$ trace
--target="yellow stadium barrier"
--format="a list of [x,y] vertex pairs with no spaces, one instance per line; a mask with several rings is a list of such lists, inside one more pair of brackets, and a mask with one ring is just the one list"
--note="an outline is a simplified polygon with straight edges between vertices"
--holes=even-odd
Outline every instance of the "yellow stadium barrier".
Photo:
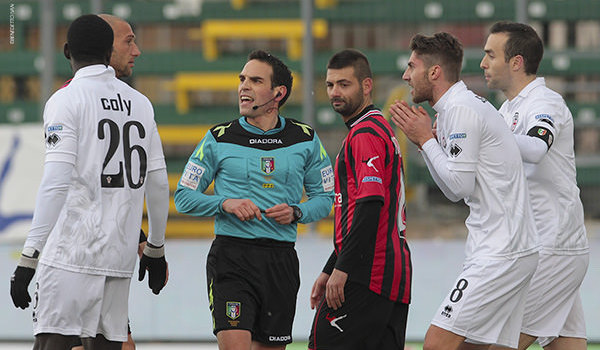
[[[175,103],[177,112],[181,114],[189,113],[190,107],[189,91],[236,91],[239,84],[239,72],[180,72],[175,75],[173,80],[169,82],[168,89],[175,91]],[[294,89],[298,89],[301,83],[300,77],[296,74],[292,73],[294,84]]]
[[[207,61],[215,61],[218,57],[218,51],[217,40],[222,39],[283,39],[287,41],[287,54],[290,59],[297,60],[301,58],[302,54],[302,40],[304,32],[303,22],[299,19],[285,19],[243,20],[220,20],[216,19],[203,21],[202,27],[189,30],[188,34],[191,39],[201,39],[203,47],[204,56]],[[312,25],[312,33],[314,38],[324,38],[328,32],[327,22],[322,19],[314,19]]]

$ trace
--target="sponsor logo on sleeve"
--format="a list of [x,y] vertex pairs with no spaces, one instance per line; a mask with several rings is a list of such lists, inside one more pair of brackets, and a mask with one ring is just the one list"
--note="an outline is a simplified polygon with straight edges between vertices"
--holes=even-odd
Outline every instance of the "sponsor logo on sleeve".
[[324,192],[329,192],[333,190],[334,188],[334,171],[331,165],[328,166],[320,170],[321,174],[323,188]]
[[49,133],[51,133],[61,131],[63,130],[63,125],[57,124],[59,125],[52,125],[48,126],[47,131]]
[[380,177],[372,176],[367,176],[362,179],[363,184],[364,183],[373,182],[377,183],[382,184],[382,179]]
[[454,133],[449,135],[449,140],[460,139],[465,139],[467,138],[467,134],[465,133]]
[[538,120],[542,119],[546,119],[553,123],[554,121],[551,115],[547,114],[539,114],[535,116],[535,119]]
[[185,167],[184,172],[180,181],[181,185],[196,191],[198,187],[200,182],[200,181],[206,170],[202,167],[190,161],[189,160]]
[[46,130],[45,136],[46,146],[47,149],[51,149],[55,147],[62,139],[59,135],[63,130],[63,125],[59,124],[55,124],[53,125],[49,125]]

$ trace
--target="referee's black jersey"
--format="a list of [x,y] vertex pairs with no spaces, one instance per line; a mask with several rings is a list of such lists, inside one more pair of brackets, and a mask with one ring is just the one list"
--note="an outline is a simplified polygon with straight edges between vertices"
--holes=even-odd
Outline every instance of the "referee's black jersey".
[[[334,203],[335,223],[335,233],[334,237],[336,268],[348,273],[349,279],[367,286],[370,290],[391,300],[408,304],[410,300],[412,270],[410,252],[405,237],[405,198],[404,179],[400,149],[389,122],[382,116],[381,111],[370,105],[358,116],[347,122],[349,132],[336,159],[335,170],[335,199]],[[357,207],[363,210],[357,214]]]

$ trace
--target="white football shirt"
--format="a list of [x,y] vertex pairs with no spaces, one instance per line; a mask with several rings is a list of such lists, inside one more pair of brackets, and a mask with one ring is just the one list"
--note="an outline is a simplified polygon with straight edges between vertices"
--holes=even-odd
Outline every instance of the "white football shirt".
[[65,203],[61,209],[56,222],[49,233],[40,259],[42,263],[71,271],[120,277],[130,277],[134,269],[143,209],[145,182],[148,172],[166,168],[164,157],[151,103],[146,97],[115,77],[114,69],[102,65],[93,65],[79,69],[70,83],[52,95],[46,104],[44,112],[44,127],[46,135],[46,162],[66,162],[74,166]]
[[524,163],[535,220],[542,246],[542,251],[554,254],[580,254],[588,252],[588,243],[584,221],[583,206],[579,196],[580,192],[576,182],[576,171],[574,149],[574,134],[573,117],[564,100],[558,93],[546,87],[544,78],[537,78],[530,83],[511,101],[505,101],[500,108],[501,113],[514,134],[525,135],[533,128],[542,127],[548,130],[539,132],[549,132],[552,139],[550,148],[539,163]]
[[466,245],[466,260],[477,258],[514,258],[531,254],[538,250],[537,234],[534,227],[533,215],[528,198],[527,186],[519,151],[513,136],[506,128],[500,114],[488,101],[470,91],[463,82],[459,81],[451,87],[433,107],[438,112],[437,123],[437,134],[440,145],[447,157],[447,170],[451,172],[475,172],[475,184],[473,192],[463,200],[471,208],[466,223],[468,234]]

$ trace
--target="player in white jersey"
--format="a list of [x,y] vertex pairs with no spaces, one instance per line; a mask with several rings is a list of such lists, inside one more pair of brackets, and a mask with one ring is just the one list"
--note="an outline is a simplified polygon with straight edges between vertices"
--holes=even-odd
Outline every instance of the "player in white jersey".
[[96,15],[83,15],[69,26],[64,52],[75,74],[70,84],[55,93],[47,102],[44,111],[44,127],[46,134],[46,158],[31,229],[26,240],[20,261],[11,280],[11,296],[16,307],[27,308],[31,300],[27,288],[39,264],[33,315],[35,340],[34,349],[69,349],[74,337],[81,337],[85,348],[106,349],[120,349],[123,341],[127,339],[127,307],[130,279],[134,270],[145,195],[150,225],[148,241],[140,262],[139,280],[143,279],[148,269],[150,289],[157,295],[164,285],[166,277],[166,262],[164,256],[164,235],[168,210],[168,183],[162,147],[154,120],[152,107],[147,98],[116,78],[114,69],[108,66],[112,50],[113,32],[109,24]]
[[[115,71],[116,78],[125,79],[131,76],[135,60],[141,53],[135,41],[136,37],[129,23],[120,18],[113,15],[105,14],[97,15],[106,21],[112,27],[114,36],[113,49],[110,61],[110,65]],[[129,326],[128,333],[128,337],[127,341],[123,343],[121,350],[134,350],[136,346],[131,334],[131,329]],[[138,253],[140,256],[146,243],[146,237],[141,232],[140,237],[140,243]],[[72,350],[83,350],[83,346],[79,338],[73,345]],[[167,280],[168,278],[168,265],[167,267]]]
[[489,88],[502,90],[507,99],[501,106],[500,111],[515,137],[524,163],[535,220],[542,246],[538,268],[532,280],[526,304],[519,349],[527,349],[536,339],[546,349],[566,349],[573,350],[586,349],[586,330],[579,290],[588,267],[589,250],[584,221],[584,214],[576,179],[572,115],[562,97],[554,91],[546,87],[544,78],[536,77],[538,67],[543,55],[543,43],[533,28],[525,24],[506,22],[498,22],[492,26],[484,49],[485,55],[481,62]]
[[415,104],[426,101],[437,111],[437,141],[431,126],[431,119],[422,107],[411,107],[404,101],[394,103],[390,109],[393,120],[413,143],[420,147],[428,168],[437,185],[450,200],[457,201],[463,199],[470,209],[466,224],[468,231],[466,246],[466,258],[462,271],[435,315],[425,337],[424,350],[461,349],[498,344],[512,348],[517,347],[526,291],[538,261],[538,245],[522,162],[510,152],[519,152],[515,140],[506,128],[500,115],[489,102],[471,92],[459,78],[463,54],[461,43],[449,33],[438,33],[432,36],[414,35],[410,45],[412,52],[403,78],[412,88],[411,93]]

